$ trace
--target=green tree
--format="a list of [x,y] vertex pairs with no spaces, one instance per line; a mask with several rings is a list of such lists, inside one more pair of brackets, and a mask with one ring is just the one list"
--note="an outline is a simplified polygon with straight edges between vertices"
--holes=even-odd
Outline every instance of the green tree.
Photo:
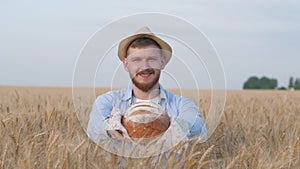
[[259,79],[258,77],[254,76],[250,77],[245,83],[244,82],[243,89],[273,89],[277,88],[278,82],[276,79],[271,79],[265,76],[263,76],[263,77]]
[[277,89],[281,90],[286,90],[287,88],[283,86],[282,86]]
[[296,78],[294,85],[294,89],[297,90],[299,90],[300,88],[300,78]]
[[288,89],[294,88],[294,82],[293,77],[290,77],[289,82],[288,88],[290,88]]
[[259,89],[260,85],[259,78],[255,76],[250,77],[245,83],[244,82],[243,89]]
[[277,79],[270,79],[270,83],[269,87],[271,87],[268,89],[276,89],[278,85],[278,83]]

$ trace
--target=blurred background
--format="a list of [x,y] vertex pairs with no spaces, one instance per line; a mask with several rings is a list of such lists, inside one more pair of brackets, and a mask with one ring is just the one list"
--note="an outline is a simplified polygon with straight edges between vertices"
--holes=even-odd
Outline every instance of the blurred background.
[[[217,1],[205,1],[189,0],[185,1],[173,0],[160,1],[156,0],[150,1],[139,1],[135,0],[126,2],[106,1],[98,1],[94,0],[86,1],[33,1],[0,0],[0,7],[0,86],[44,86],[65,87],[72,86],[73,73],[77,58],[88,39],[102,27],[122,17],[143,12],[155,12],[169,14],[179,17],[192,24],[205,34],[216,49],[223,64],[226,77],[227,89],[241,89],[249,77],[254,76],[260,78],[264,76],[278,80],[278,87],[283,86],[288,87],[290,78],[300,77],[299,65],[300,61],[299,53],[300,43],[300,2],[292,0],[283,1],[275,0],[260,1],[256,0],[250,1],[225,0]],[[210,88],[210,83],[202,83],[200,88]],[[107,87],[105,83],[97,83],[98,87]],[[117,54],[114,48],[111,52]]]

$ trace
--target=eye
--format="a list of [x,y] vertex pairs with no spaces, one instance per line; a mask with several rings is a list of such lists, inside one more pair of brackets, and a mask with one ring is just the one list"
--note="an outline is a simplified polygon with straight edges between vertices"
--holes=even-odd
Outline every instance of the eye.
[[152,57],[147,60],[151,61],[156,61],[158,59],[156,58]]
[[134,58],[130,60],[133,62],[138,62],[142,59],[138,58]]

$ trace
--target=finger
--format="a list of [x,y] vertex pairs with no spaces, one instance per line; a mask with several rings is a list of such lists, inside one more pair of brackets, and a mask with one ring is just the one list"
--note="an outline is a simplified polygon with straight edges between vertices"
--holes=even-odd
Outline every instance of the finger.
[[111,136],[114,140],[120,141],[124,141],[123,140],[127,143],[130,143],[130,140],[126,139],[122,134],[121,135],[119,131],[111,130],[109,131],[108,131]]
[[108,132],[110,133],[110,134],[113,139],[118,140],[122,140],[123,138],[123,136],[118,132],[113,130]]

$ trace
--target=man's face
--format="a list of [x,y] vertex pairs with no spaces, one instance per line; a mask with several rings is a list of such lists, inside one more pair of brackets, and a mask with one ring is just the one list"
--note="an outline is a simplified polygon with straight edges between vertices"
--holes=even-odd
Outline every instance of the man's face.
[[127,58],[125,58],[123,62],[125,70],[128,71],[134,85],[141,90],[145,92],[147,92],[151,89],[158,83],[160,76],[161,71],[164,67],[166,63],[165,57],[162,56],[161,51],[159,48],[154,45],[138,48],[129,48],[127,52]]

